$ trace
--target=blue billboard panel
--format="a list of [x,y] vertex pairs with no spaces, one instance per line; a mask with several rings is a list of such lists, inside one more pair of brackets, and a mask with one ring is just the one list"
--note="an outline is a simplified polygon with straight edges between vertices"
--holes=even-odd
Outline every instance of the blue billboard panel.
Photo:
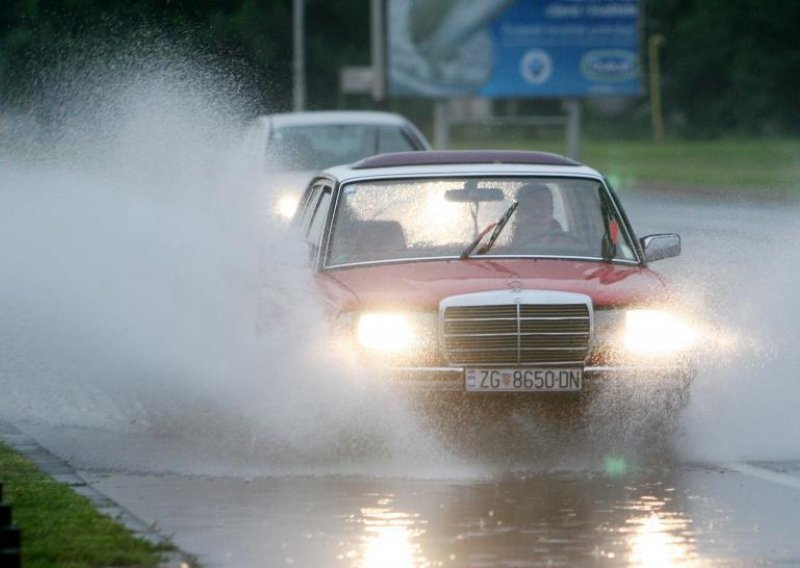
[[574,97],[603,95],[632,96],[641,94],[638,31],[639,8],[637,0],[388,0],[388,90],[391,95],[426,97],[477,96],[494,97]]

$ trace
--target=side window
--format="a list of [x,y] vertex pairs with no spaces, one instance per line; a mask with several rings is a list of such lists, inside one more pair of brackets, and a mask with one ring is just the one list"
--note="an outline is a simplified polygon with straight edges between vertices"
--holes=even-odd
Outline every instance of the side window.
[[320,184],[316,184],[308,190],[302,201],[302,211],[297,217],[297,226],[299,226],[303,236],[307,234],[311,217],[316,209],[323,186]]
[[413,144],[408,136],[403,132],[401,128],[397,127],[382,126],[379,130],[379,139],[378,152],[381,153],[412,151],[417,149]]
[[321,193],[310,219],[310,223],[306,232],[305,239],[309,247],[310,258],[313,260],[316,256],[325,226],[331,202],[332,191],[330,187],[326,186],[321,187]]

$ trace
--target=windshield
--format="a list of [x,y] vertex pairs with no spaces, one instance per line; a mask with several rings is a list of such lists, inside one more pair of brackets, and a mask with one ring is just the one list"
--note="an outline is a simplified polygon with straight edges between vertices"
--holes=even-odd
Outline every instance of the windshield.
[[[339,194],[326,266],[334,266],[355,263],[403,259],[472,256],[547,256],[636,261],[634,250],[604,187],[598,180],[579,178],[503,178],[446,178],[368,181],[344,185]],[[478,238],[485,245],[497,224],[515,201],[519,204],[506,219],[491,246],[469,247]]]
[[366,157],[380,153],[406,151],[411,151],[416,149],[411,141],[400,126],[392,125],[331,124],[327,125],[317,125],[282,127],[274,130],[267,147],[267,157],[281,169],[290,171],[309,170],[320,170],[336,165],[351,163]]

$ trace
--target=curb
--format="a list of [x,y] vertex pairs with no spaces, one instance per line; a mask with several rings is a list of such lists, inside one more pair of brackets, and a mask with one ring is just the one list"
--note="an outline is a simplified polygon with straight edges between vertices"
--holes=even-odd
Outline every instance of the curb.
[[[67,485],[77,494],[87,498],[99,513],[103,514],[118,522],[136,536],[154,545],[172,543],[168,537],[159,532],[155,526],[149,525],[96,489],[83,478],[65,461],[46,450],[33,439],[8,422],[0,420],[0,440],[39,468],[43,472],[59,483]],[[196,559],[183,551],[177,550],[169,552],[162,552],[161,568],[190,568],[196,565]]]

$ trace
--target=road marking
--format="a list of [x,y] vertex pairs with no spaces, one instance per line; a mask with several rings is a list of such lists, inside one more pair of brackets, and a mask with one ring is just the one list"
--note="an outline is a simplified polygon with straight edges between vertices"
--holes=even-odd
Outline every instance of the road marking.
[[754,477],[773,483],[800,490],[800,478],[793,476],[776,472],[766,469],[739,462],[732,462],[723,465],[729,469],[736,471],[742,474]]

